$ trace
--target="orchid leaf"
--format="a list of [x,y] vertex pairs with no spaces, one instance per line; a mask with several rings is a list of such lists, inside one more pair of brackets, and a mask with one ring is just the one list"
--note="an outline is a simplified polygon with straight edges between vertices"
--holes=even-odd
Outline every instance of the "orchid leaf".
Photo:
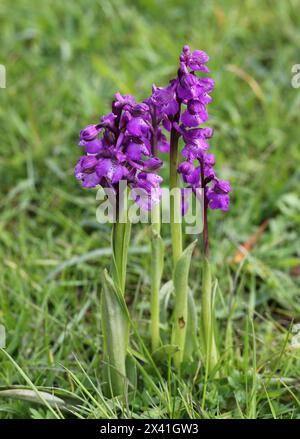
[[173,337],[172,342],[179,347],[179,352],[175,354],[174,358],[176,366],[179,367],[183,360],[185,347],[188,313],[188,278],[192,254],[197,241],[193,241],[182,253],[176,264],[174,272],[174,285],[176,301],[175,302]]

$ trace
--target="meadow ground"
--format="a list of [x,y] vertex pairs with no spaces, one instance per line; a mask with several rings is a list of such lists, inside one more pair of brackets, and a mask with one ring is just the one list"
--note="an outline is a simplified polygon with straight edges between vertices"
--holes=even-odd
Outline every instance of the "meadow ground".
[[[0,89],[0,262],[0,323],[6,327],[7,349],[0,352],[0,390],[24,385],[31,389],[56,388],[56,394],[67,398],[71,412],[54,410],[45,400],[43,404],[0,396],[0,418],[98,417],[171,418],[300,418],[300,357],[297,323],[300,317],[300,184],[299,112],[300,90],[291,87],[291,67],[300,62],[300,1],[236,1],[114,0],[63,2],[58,0],[36,1],[15,0],[13,9],[10,1],[2,0],[0,11],[1,44],[0,61],[7,68],[7,89]],[[97,225],[95,192],[83,190],[73,176],[73,167],[80,154],[77,144],[79,129],[109,110],[109,103],[115,91],[136,94],[140,100],[148,96],[153,82],[163,86],[175,73],[181,46],[186,43],[211,55],[210,68],[217,85],[209,108],[215,135],[211,144],[216,154],[219,174],[231,181],[233,189],[231,210],[226,214],[210,212],[212,262],[220,285],[216,299],[219,350],[221,354],[219,378],[205,377],[203,364],[196,362],[180,378],[166,361],[161,367],[162,379],[141,358],[138,388],[130,392],[126,406],[105,399],[101,392],[101,334],[99,314],[102,269],[109,265],[110,225]],[[149,345],[149,235],[138,225],[133,227],[132,250],[129,260],[127,298],[131,314],[138,325],[144,340]],[[239,263],[232,261],[236,251],[267,220],[268,224],[252,251]],[[200,252],[192,259],[191,285],[198,305],[200,293]],[[171,266],[167,261],[163,281],[170,279]],[[140,342],[133,336],[133,349],[141,352]],[[169,228],[164,226],[163,237],[169,244]],[[170,331],[166,324],[162,328],[166,340]]]

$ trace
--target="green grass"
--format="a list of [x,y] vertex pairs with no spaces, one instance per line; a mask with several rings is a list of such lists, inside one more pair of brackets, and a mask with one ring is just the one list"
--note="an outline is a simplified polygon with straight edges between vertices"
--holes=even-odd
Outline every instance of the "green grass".
[[[300,205],[299,90],[290,86],[292,64],[300,63],[300,1],[208,1],[144,0],[136,1],[114,0],[63,2],[56,0],[11,2],[2,0],[0,12],[1,43],[0,62],[7,68],[7,89],[0,89],[0,321],[7,331],[7,348],[0,352],[0,388],[27,386],[35,392],[47,388],[68,400],[69,411],[52,408],[43,396],[39,404],[0,396],[0,418],[95,417],[174,418],[299,418],[300,355],[292,329],[300,317]],[[232,207],[229,214],[211,213],[209,217],[214,273],[219,282],[216,303],[219,349],[221,353],[219,378],[206,377],[202,361],[195,361],[180,378],[171,368],[167,356],[160,366],[161,376],[145,361],[137,361],[139,372],[138,388],[129,390],[127,404],[106,400],[101,392],[101,335],[99,315],[102,268],[109,266],[110,227],[97,225],[95,192],[83,190],[73,177],[73,167],[80,153],[76,145],[79,129],[109,110],[109,103],[115,91],[136,94],[141,100],[148,95],[153,82],[164,85],[175,72],[181,46],[186,43],[211,55],[210,67],[216,83],[213,103],[210,107],[211,123],[215,130],[212,148],[216,154],[219,173],[233,185]],[[127,299],[131,314],[145,343],[149,348],[149,235],[139,226],[134,226],[128,273]],[[237,248],[268,218],[269,226],[253,251],[240,266],[230,262]],[[191,284],[198,306],[200,301],[200,257],[199,253],[192,259]],[[132,348],[146,356],[140,341],[133,333]],[[167,261],[163,281],[170,279],[171,266]],[[162,334],[168,340],[171,328],[165,323]],[[164,227],[162,233],[169,246],[169,228]],[[172,309],[172,297],[167,312]]]

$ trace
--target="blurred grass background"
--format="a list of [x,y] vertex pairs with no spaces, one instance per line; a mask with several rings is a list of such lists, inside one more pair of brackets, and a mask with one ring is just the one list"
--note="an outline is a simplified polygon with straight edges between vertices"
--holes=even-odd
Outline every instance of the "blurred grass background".
[[[229,214],[210,213],[212,257],[220,286],[217,318],[221,329],[220,347],[233,322],[231,357],[228,361],[228,379],[220,386],[210,386],[206,406],[198,409],[197,398],[201,398],[201,383],[191,390],[174,380],[174,391],[171,396],[175,409],[172,413],[155,397],[141,392],[131,408],[135,416],[178,417],[299,417],[299,350],[290,344],[289,331],[300,315],[300,251],[299,238],[300,216],[300,173],[299,122],[300,90],[291,88],[291,67],[300,62],[300,4],[299,0],[275,1],[239,1],[115,0],[63,2],[56,0],[35,1],[15,0],[13,8],[9,0],[1,0],[0,25],[1,32],[0,63],[7,67],[7,89],[0,89],[0,321],[7,331],[7,351],[36,385],[58,387],[77,393],[77,387],[65,366],[86,381],[85,376],[74,358],[75,353],[89,378],[98,385],[101,338],[99,316],[100,272],[109,262],[110,227],[97,225],[95,218],[95,192],[83,190],[73,176],[73,168],[81,152],[77,146],[79,130],[109,110],[111,98],[116,91],[134,94],[141,100],[149,95],[152,83],[164,86],[176,72],[179,54],[184,43],[205,51],[212,57],[209,64],[216,86],[210,110],[210,124],[216,130],[211,146],[217,158],[218,174],[230,180],[233,187],[232,206]],[[128,299],[133,314],[147,335],[149,319],[148,235],[135,225],[128,274]],[[46,417],[52,414],[45,408],[36,408],[24,402],[0,398],[0,417]],[[230,262],[236,251],[266,219],[270,223],[248,258],[239,265]],[[24,384],[24,380],[11,362],[0,352],[0,387]],[[195,257],[192,269],[192,287],[199,302],[199,275],[200,257]],[[252,368],[261,373],[261,382],[245,378]],[[98,407],[92,405],[83,416],[99,417]],[[255,332],[247,333],[248,316],[254,319]],[[245,338],[250,336],[249,353],[245,354]],[[167,263],[165,281],[170,275],[170,267]],[[164,239],[169,238],[166,227]]]

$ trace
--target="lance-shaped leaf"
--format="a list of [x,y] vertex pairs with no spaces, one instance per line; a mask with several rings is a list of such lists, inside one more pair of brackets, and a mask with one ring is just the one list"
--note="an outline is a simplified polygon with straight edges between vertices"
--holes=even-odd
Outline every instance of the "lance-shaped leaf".
[[186,335],[188,314],[188,280],[191,258],[195,245],[197,241],[193,241],[183,252],[177,262],[174,271],[174,276],[173,278],[175,294],[175,299],[174,322],[172,343],[178,346],[179,350],[174,356],[174,362],[176,367],[180,367],[184,356]]
[[43,391],[39,390],[39,397],[34,390],[26,388],[21,388],[12,387],[3,390],[2,391],[0,387],[0,398],[5,397],[3,398],[8,398],[26,401],[35,403],[39,404],[43,404],[41,397],[52,407],[63,409],[67,409],[66,402],[62,399],[50,393]]
[[126,378],[126,355],[129,335],[128,328],[128,318],[126,305],[121,291],[105,270],[103,274],[103,285],[101,305],[102,327],[104,343],[104,351],[106,355],[107,367],[106,373],[110,389],[113,395],[119,395],[124,393],[124,382]]
[[186,336],[185,353],[185,359],[188,360],[192,359],[194,352],[198,350],[198,339],[197,335],[198,329],[198,319],[196,305],[193,293],[189,287],[188,296],[188,319]]
[[206,360],[206,365],[209,373],[215,367],[218,361],[218,356],[216,342],[215,338],[214,317],[214,304],[213,302],[215,293],[217,286],[217,282],[212,289],[212,283],[210,263],[206,257],[203,260],[202,279],[201,321],[204,346],[204,352]]

